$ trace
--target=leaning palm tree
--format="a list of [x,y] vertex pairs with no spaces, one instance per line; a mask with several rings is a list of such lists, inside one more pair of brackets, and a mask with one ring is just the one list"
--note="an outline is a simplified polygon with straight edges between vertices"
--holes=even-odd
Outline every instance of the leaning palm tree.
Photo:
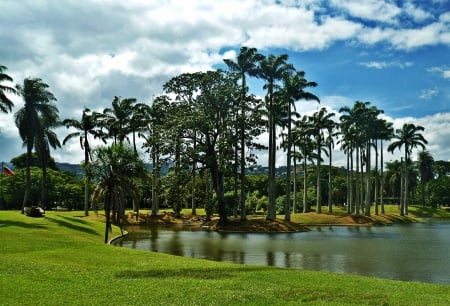
[[257,76],[258,72],[258,62],[265,58],[260,54],[258,54],[256,48],[249,48],[244,46],[240,48],[240,53],[237,57],[236,61],[229,59],[224,59],[225,62],[230,70],[239,74],[241,81],[240,113],[239,124],[240,158],[240,188],[241,188],[239,200],[241,213],[241,220],[246,220],[245,197],[245,160],[246,124],[249,109],[247,105],[248,101],[247,96],[248,87],[247,89],[246,75],[253,76]]
[[[84,169],[88,166],[90,160],[91,150],[89,139],[89,135],[91,135],[95,138],[99,138],[106,142],[100,129],[99,128],[99,118],[103,115],[96,112],[91,112],[91,110],[86,107],[83,111],[81,120],[79,121],[75,119],[65,119],[62,124],[69,128],[75,128],[77,131],[71,133],[66,136],[63,141],[64,146],[68,140],[75,138],[79,138],[81,149],[84,150]],[[90,179],[85,170],[85,176],[84,211],[84,215],[88,217],[89,211],[89,191]]]
[[16,85],[17,90],[23,98],[25,103],[24,106],[15,113],[15,123],[19,130],[19,133],[27,149],[26,172],[26,186],[22,208],[22,214],[24,211],[24,207],[29,204],[30,199],[29,197],[31,186],[31,177],[30,170],[32,153],[36,138],[42,129],[41,122],[52,122],[53,118],[57,117],[59,112],[54,103],[56,99],[52,93],[47,89],[50,87],[39,78],[26,78],[23,83],[23,85]]
[[12,87],[2,84],[5,81],[10,82],[14,81],[13,80],[10,76],[3,72],[8,69],[7,68],[6,66],[0,65],[0,112],[7,113],[11,111],[13,106],[14,106],[13,102],[7,97],[6,93],[11,93],[15,94],[16,93],[16,89]]
[[140,192],[135,181],[139,178],[144,178],[146,174],[146,169],[145,164],[134,151],[133,149],[122,144],[113,145],[109,147],[99,147],[93,151],[93,161],[89,165],[87,170],[92,177],[96,179],[97,183],[92,196],[92,201],[97,202],[103,199],[106,221],[104,242],[108,243],[108,235],[111,230],[111,225],[116,223],[122,230],[122,224],[125,214],[125,206],[127,198],[130,198],[136,202],[140,200]]
[[418,147],[425,149],[425,145],[428,143],[427,141],[420,132],[424,131],[424,127],[415,125],[411,123],[405,123],[401,129],[397,129],[394,138],[397,139],[388,146],[388,151],[392,152],[396,149],[404,148],[404,162],[403,169],[404,193],[403,200],[401,204],[401,212],[400,212],[402,216],[408,214],[408,205],[409,185],[408,164],[410,164],[410,158],[413,148]]

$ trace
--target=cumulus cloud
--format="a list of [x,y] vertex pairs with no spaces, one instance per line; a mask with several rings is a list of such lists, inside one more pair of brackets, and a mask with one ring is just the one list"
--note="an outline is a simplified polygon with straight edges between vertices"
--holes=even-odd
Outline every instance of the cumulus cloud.
[[[211,69],[222,62],[223,58],[236,58],[236,50],[243,45],[255,47],[264,52],[317,52],[329,49],[341,43],[347,46],[359,46],[370,48],[382,43],[395,50],[412,50],[422,46],[450,45],[450,13],[445,12],[439,15],[425,9],[416,2],[408,1],[403,4],[381,0],[333,0],[329,1],[305,0],[274,1],[270,0],[188,1],[117,1],[113,0],[97,1],[24,0],[3,2],[0,12],[0,42],[0,64],[8,66],[8,72],[17,83],[27,77],[39,77],[49,84],[58,101],[61,117],[79,118],[81,109],[85,106],[96,110],[109,106],[114,96],[134,97],[143,102],[150,102],[153,96],[160,94],[164,83],[177,74]],[[341,106],[351,104],[352,100],[339,93],[327,92],[321,98],[320,106],[312,102],[299,102],[297,106],[309,114],[322,106],[336,110]],[[349,58],[362,66],[377,69],[393,67],[406,68],[413,66],[412,61],[371,61]],[[3,139],[17,139],[17,132],[11,115],[0,114],[0,132]],[[78,163],[79,147],[74,143],[55,153],[55,157]],[[450,79],[450,69],[445,66],[437,66],[428,71],[442,74],[443,78]],[[421,92],[421,96],[432,98],[438,90],[434,88],[428,91]],[[17,140],[10,147],[20,153],[21,141]],[[405,16],[414,22],[404,25],[400,22]],[[67,133],[67,129],[59,129],[58,134],[62,139]],[[15,111],[21,106],[21,99],[17,99]]]

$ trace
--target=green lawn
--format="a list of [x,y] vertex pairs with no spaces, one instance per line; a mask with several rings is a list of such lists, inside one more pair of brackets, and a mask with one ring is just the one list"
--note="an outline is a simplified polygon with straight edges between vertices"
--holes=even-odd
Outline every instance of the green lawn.
[[396,281],[356,276],[257,266],[238,265],[186,258],[103,245],[103,223],[92,217],[84,218],[81,212],[47,212],[45,218],[29,218],[15,211],[0,211],[0,305],[299,305],[448,305],[450,301],[450,286]]

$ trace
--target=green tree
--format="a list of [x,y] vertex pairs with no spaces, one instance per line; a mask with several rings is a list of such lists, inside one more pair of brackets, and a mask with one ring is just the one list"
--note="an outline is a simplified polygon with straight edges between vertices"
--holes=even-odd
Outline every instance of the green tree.
[[421,190],[421,203],[422,207],[425,206],[426,193],[426,189],[425,187],[429,181],[430,182],[434,178],[433,167],[434,159],[431,154],[427,151],[423,150],[419,152],[417,162],[420,176]]
[[322,107],[319,111],[315,112],[311,118],[311,124],[313,125],[315,133],[314,134],[316,150],[317,150],[317,178],[316,189],[317,193],[316,200],[316,212],[321,213],[321,177],[321,162],[322,158],[321,155],[322,151],[324,151],[326,143],[324,135],[323,130],[328,130],[330,126],[334,125],[334,121],[331,119],[334,115],[334,113],[328,113],[326,108]]
[[104,242],[108,243],[108,234],[111,229],[111,224],[115,224],[122,228],[122,223],[125,212],[126,199],[130,197],[133,201],[140,202],[140,192],[136,180],[140,178],[145,178],[146,174],[146,170],[145,163],[135,153],[133,149],[121,144],[114,145],[107,147],[99,147],[93,151],[93,161],[89,165],[87,169],[91,176],[98,181],[92,195],[92,202],[103,200],[106,220],[105,229],[105,237]]
[[41,193],[42,193],[41,202],[44,208],[47,208],[49,204],[48,201],[47,168],[50,162],[51,154],[50,149],[61,148],[61,144],[55,132],[52,130],[60,125],[58,113],[54,113],[55,117],[51,118],[42,118],[40,124],[40,129],[35,140],[34,146],[38,156],[41,162],[42,176],[41,184],[42,188]]
[[411,123],[405,123],[401,129],[397,129],[395,134],[393,138],[397,139],[391,143],[388,147],[388,151],[392,152],[396,149],[404,148],[404,167],[403,165],[404,173],[403,177],[404,185],[404,195],[403,200],[401,204],[401,216],[408,214],[409,186],[409,171],[410,158],[413,148],[418,147],[425,149],[425,145],[428,143],[420,132],[425,130],[422,126],[417,126]]
[[240,157],[240,195],[239,199],[241,214],[241,220],[246,220],[245,197],[246,192],[245,188],[246,154],[245,150],[247,139],[246,128],[247,130],[249,125],[245,124],[252,107],[247,104],[255,99],[247,99],[247,90],[248,92],[246,77],[247,75],[252,76],[258,76],[258,64],[264,57],[260,54],[258,54],[256,48],[251,48],[245,47],[241,47],[240,52],[235,61],[228,59],[224,59],[224,61],[230,70],[237,73],[241,80],[241,90],[240,103],[239,112],[240,110],[239,123]]
[[25,103],[24,106],[15,113],[15,123],[18,128],[20,136],[22,139],[27,149],[26,185],[22,209],[22,214],[24,211],[24,207],[30,204],[29,194],[31,187],[30,167],[33,147],[40,131],[45,127],[41,127],[41,123],[50,122],[59,114],[58,110],[54,103],[56,99],[53,94],[48,90],[49,86],[40,79],[38,78],[26,78],[23,83],[23,85],[17,85],[16,89],[23,98]]
[[109,137],[113,138],[114,143],[123,143],[129,133],[132,132],[131,123],[131,119],[133,115],[133,110],[136,103],[136,98],[128,98],[122,99],[121,97],[115,96],[112,102],[112,108],[105,108],[103,112],[104,117],[102,117],[102,124],[108,131]]
[[[67,119],[63,120],[63,124],[68,128],[73,128],[77,130],[69,134],[65,137],[63,141],[63,146],[71,139],[75,138],[79,138],[81,148],[84,152],[84,169],[88,167],[91,156],[91,148],[89,140],[89,135],[91,135],[95,138],[99,138],[106,142],[100,129],[99,128],[99,118],[102,115],[87,108],[84,108],[82,114],[81,120],[79,121],[75,119]],[[89,193],[90,179],[85,170],[84,172],[84,179],[85,183],[84,192],[84,215],[88,217],[89,211]]]
[[[221,71],[209,71],[178,75],[163,86],[167,92],[176,95],[174,103],[181,105],[183,112],[177,112],[178,119],[173,118],[172,125],[180,125],[175,128],[175,132],[181,131],[185,140],[192,141],[194,134],[197,140],[195,152],[190,152],[190,158],[196,160],[210,170],[213,189],[217,198],[220,219],[219,226],[223,227],[227,221],[227,209],[224,194],[224,175],[230,167],[230,161],[233,160],[234,152],[232,146],[234,142],[233,129],[235,122],[233,122],[239,89],[236,83],[236,79]],[[175,156],[178,148],[175,147]]]
[[276,126],[279,114],[277,106],[275,102],[275,92],[280,86],[279,82],[287,72],[293,70],[292,64],[287,64],[288,55],[284,54],[277,56],[271,54],[260,61],[260,68],[257,76],[266,81],[263,88],[267,90],[266,99],[266,106],[268,121],[269,143],[269,158],[268,163],[269,167],[268,198],[269,200],[268,207],[267,220],[274,220],[276,217],[276,189],[275,185],[276,167]]
[[6,81],[9,82],[13,82],[13,79],[8,75],[4,72],[8,69],[7,68],[6,66],[0,65],[0,110],[1,112],[6,113],[11,112],[14,105],[12,101],[7,97],[6,93],[11,93],[16,94],[16,89],[7,85],[3,84],[2,83]]
[[292,149],[293,145],[292,136],[292,124],[294,120],[293,118],[299,116],[295,110],[295,102],[301,100],[311,101],[313,100],[320,103],[319,97],[309,92],[305,91],[306,88],[311,87],[316,87],[318,83],[305,80],[305,71],[295,71],[288,70],[283,76],[283,87],[280,91],[280,95],[286,109],[285,114],[286,112],[287,138],[287,179],[286,200],[284,214],[285,212],[285,220],[290,221],[291,185],[291,171]]

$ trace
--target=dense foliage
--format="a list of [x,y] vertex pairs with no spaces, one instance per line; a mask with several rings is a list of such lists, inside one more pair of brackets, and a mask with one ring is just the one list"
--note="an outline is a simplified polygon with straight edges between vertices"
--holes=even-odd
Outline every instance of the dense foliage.
[[[21,196],[26,195],[22,205],[37,204],[50,208],[56,202],[71,208],[84,208],[85,212],[91,207],[91,184],[106,184],[106,178],[89,171],[93,159],[90,138],[99,138],[105,142],[105,148],[96,149],[97,163],[103,150],[114,150],[114,145],[131,144],[130,151],[139,163],[146,159],[151,161],[146,178],[132,184],[137,197],[132,205],[125,201],[119,210],[129,206],[138,211],[140,205],[148,207],[154,216],[161,207],[170,207],[178,215],[182,208],[190,207],[195,216],[197,206],[206,208],[208,217],[217,212],[223,226],[230,214],[245,219],[247,213],[264,212],[269,220],[282,213],[288,221],[292,212],[307,212],[314,208],[319,214],[325,204],[329,213],[335,205],[346,205],[348,213],[369,215],[383,213],[385,201],[399,203],[401,214],[408,214],[408,204],[417,203],[424,205],[444,205],[450,203],[445,191],[449,189],[450,166],[446,161],[434,161],[426,150],[427,141],[422,135],[423,127],[408,123],[396,130],[382,117],[383,111],[366,101],[359,101],[334,113],[323,106],[312,115],[302,114],[296,107],[301,100],[319,101],[319,97],[305,90],[320,85],[306,79],[306,74],[289,63],[288,54],[262,56],[255,48],[242,47],[236,60],[224,60],[230,71],[217,70],[179,74],[163,85],[163,92],[150,103],[142,103],[133,98],[113,96],[111,107],[97,113],[84,108],[81,120],[67,119],[62,122],[70,131],[63,144],[72,138],[79,138],[84,157],[85,182],[51,169],[50,148],[57,148],[59,143],[52,131],[59,123],[56,99],[49,90],[49,86],[40,79],[25,79],[24,84],[16,87],[0,85],[1,111],[8,112],[13,108],[8,95],[20,93],[28,106],[15,113],[16,122],[27,149],[26,159],[15,159],[16,176],[2,176],[2,208],[18,208]],[[251,93],[248,77],[261,78],[266,95],[261,100]],[[333,167],[332,153],[336,145],[348,156],[346,168]],[[253,171],[257,161],[256,155],[261,150],[268,150],[268,167],[258,174]],[[383,154],[386,144],[389,152],[400,150],[404,154],[400,161],[385,163]],[[287,166],[275,167],[278,154],[286,154]],[[54,182],[59,179],[74,183],[70,192]],[[120,165],[121,157],[113,154],[105,166]],[[11,78],[4,74],[6,67],[0,66],[0,82],[12,82]],[[258,140],[263,135],[269,135],[268,147],[263,146]],[[129,170],[124,177],[135,177],[139,174]],[[418,154],[417,162],[412,161],[417,149],[422,149]],[[47,192],[38,197],[39,190],[46,188]],[[142,149],[137,147],[139,137],[143,143]],[[108,193],[94,192],[96,198]],[[140,149],[148,156],[139,155]],[[39,170],[43,174],[38,182]]]

